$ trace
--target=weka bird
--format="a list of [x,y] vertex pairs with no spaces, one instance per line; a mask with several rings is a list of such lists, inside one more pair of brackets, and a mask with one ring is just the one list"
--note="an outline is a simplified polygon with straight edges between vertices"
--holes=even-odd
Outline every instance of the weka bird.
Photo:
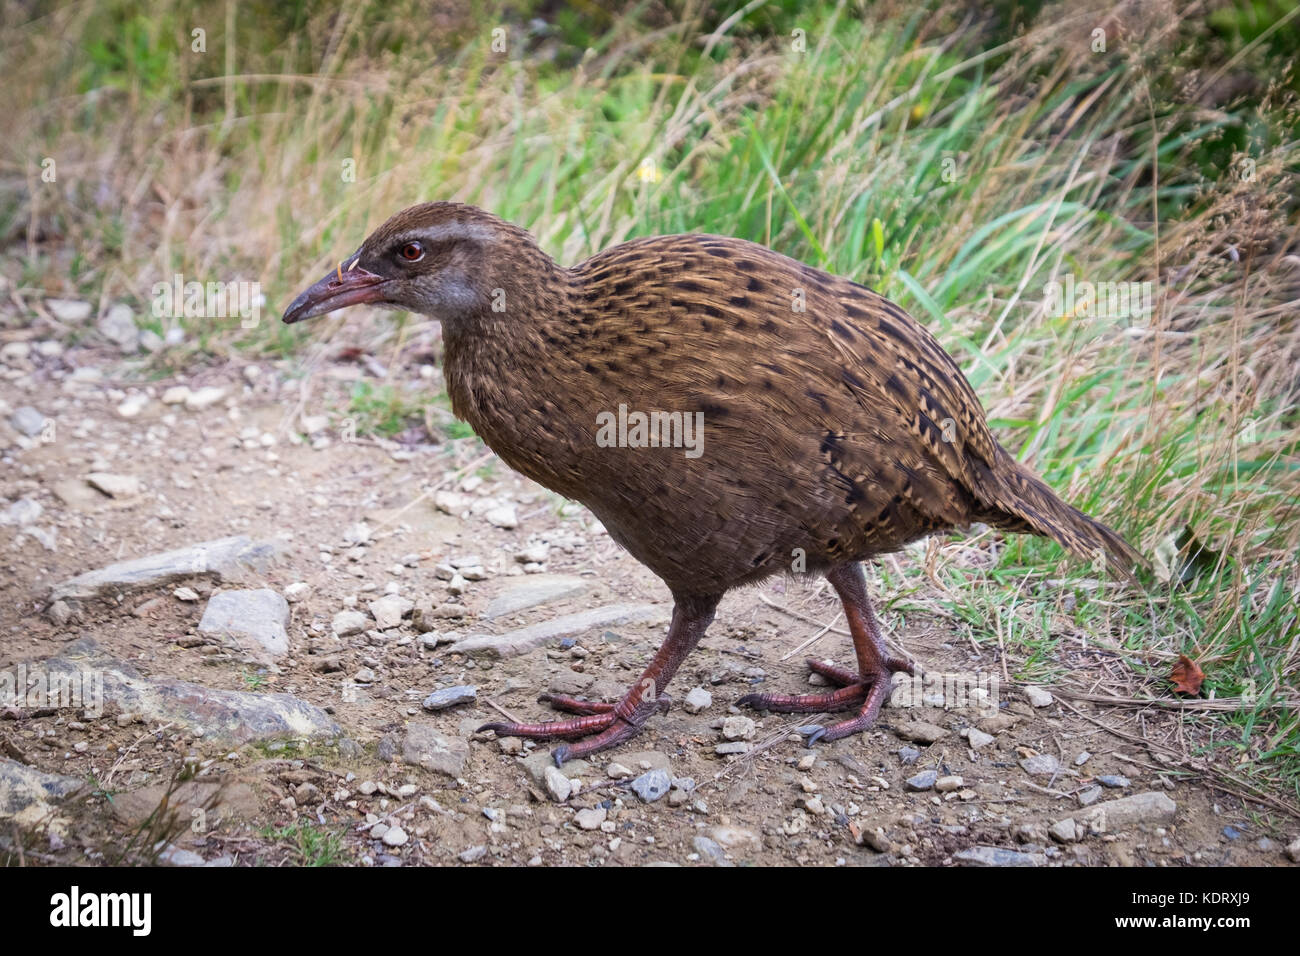
[[[676,601],[666,639],[643,675],[617,704],[543,697],[575,718],[539,724],[493,723],[496,734],[574,741],[555,750],[556,763],[610,747],[636,735],[648,717],[668,704],[662,692],[708,626],[725,591],[791,569],[823,573],[843,603],[857,659],[856,671],[808,662],[841,688],[808,696],[747,695],[739,703],[773,711],[814,713],[855,708],[852,719],[809,730],[810,741],[838,739],[870,727],[890,689],[890,674],[912,665],[888,654],[871,608],[860,563],[929,534],[981,522],[1006,530],[1044,535],[1090,561],[1099,554],[1128,578],[1140,558],[1118,534],[1066,504],[996,442],[970,384],[931,334],[901,309],[869,289],[741,239],[695,234],[637,239],[611,248],[572,268],[559,267],[522,229],[472,206],[437,201],[408,208],[385,222],[354,254],[292,302],[283,318],[289,324],[362,302],[407,310],[441,320],[445,344],[445,377],[453,408],[511,468],[592,510],[613,538],[664,581]],[[675,447],[613,447],[598,440],[599,428],[622,406],[637,412],[703,413],[703,444],[691,455]]]

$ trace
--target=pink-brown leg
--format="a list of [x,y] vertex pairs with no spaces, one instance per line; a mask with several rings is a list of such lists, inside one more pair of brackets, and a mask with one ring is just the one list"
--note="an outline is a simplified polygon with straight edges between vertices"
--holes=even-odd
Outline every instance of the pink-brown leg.
[[478,730],[493,730],[499,736],[517,736],[543,740],[554,739],[576,739],[576,743],[561,745],[552,753],[558,767],[564,762],[606,749],[635,736],[651,714],[665,710],[670,701],[662,692],[692,648],[697,644],[712,620],[718,598],[707,598],[677,599],[666,639],[641,677],[616,705],[603,705],[564,696],[551,696],[550,702],[564,709],[588,711],[588,715],[568,720],[530,724],[509,722],[489,723]]
[[775,695],[759,694],[743,696],[738,703],[777,712],[818,713],[858,706],[858,715],[829,727],[809,727],[809,745],[819,740],[835,740],[871,727],[891,687],[891,674],[898,671],[914,673],[913,665],[908,661],[887,655],[877,622],[866,595],[865,579],[860,565],[854,562],[838,566],[826,574],[843,603],[858,663],[858,673],[809,659],[808,664],[814,671],[843,686],[834,692],[808,695]]

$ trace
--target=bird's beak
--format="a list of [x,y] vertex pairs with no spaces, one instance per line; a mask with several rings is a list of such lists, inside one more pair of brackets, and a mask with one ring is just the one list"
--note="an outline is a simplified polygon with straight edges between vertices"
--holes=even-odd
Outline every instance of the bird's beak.
[[352,305],[382,301],[385,295],[384,284],[387,280],[355,265],[356,256],[349,260],[355,264],[351,268],[343,264],[296,297],[282,316],[283,323],[290,324],[319,316]]

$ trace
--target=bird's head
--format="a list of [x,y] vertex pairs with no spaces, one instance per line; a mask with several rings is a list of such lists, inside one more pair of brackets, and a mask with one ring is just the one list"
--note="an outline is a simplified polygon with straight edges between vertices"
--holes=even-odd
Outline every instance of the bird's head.
[[525,247],[537,248],[524,231],[473,206],[446,202],[433,202],[410,207],[392,217],[366,239],[359,249],[295,299],[282,316],[285,323],[295,323],[353,305],[367,304],[419,313],[453,324],[490,307],[497,270],[521,246],[517,239],[522,235]]

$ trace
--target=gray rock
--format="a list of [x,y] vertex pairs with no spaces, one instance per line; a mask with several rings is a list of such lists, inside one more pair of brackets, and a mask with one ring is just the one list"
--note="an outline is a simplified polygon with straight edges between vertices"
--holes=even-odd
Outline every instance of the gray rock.
[[515,529],[518,525],[519,521],[515,505],[511,503],[505,503],[489,509],[484,515],[485,519],[495,527],[506,529]]
[[173,844],[169,844],[157,855],[158,862],[167,865],[182,867],[197,867],[204,866],[206,862],[202,856],[192,851],[178,847]]
[[969,744],[972,749],[979,750],[991,744],[995,741],[995,737],[980,730],[972,727],[968,732],[967,739]]
[[1287,858],[1293,862],[1300,863],[1300,838],[1297,838],[1287,845],[1285,852]]
[[1107,788],[1120,789],[1126,788],[1131,785],[1131,781],[1126,777],[1122,775],[1102,775],[1095,778],[1096,782]]
[[898,753],[901,763],[905,766],[909,766],[915,763],[919,758],[921,754],[918,749],[904,746],[899,749]]
[[191,577],[205,577],[219,582],[236,579],[249,570],[264,571],[276,554],[276,546],[269,542],[252,543],[246,536],[233,536],[117,563],[75,577],[52,588],[49,600],[84,601],[101,598],[111,599],[121,594],[146,588],[169,585]]
[[1172,822],[1177,810],[1177,804],[1164,793],[1151,791],[1137,794],[1093,805],[1074,815],[1076,822],[1095,832],[1113,832],[1128,826],[1143,824],[1166,824]]
[[19,527],[24,527],[33,523],[39,518],[44,509],[40,503],[31,498],[23,497],[13,502],[0,517],[0,525],[15,525]]
[[136,325],[132,311],[128,305],[116,304],[110,308],[97,324],[98,331],[116,345],[122,353],[129,354],[137,351],[139,344],[139,330]]
[[33,406],[19,406],[10,416],[9,421],[15,430],[26,437],[33,438],[41,434],[45,426],[46,417]]
[[934,787],[937,791],[946,793],[961,789],[964,785],[964,778],[960,775],[948,775],[939,777],[935,782]]
[[548,793],[554,801],[562,803],[567,800],[572,791],[572,785],[569,778],[558,768],[553,765],[546,767],[543,776],[543,781]]
[[592,808],[586,808],[578,811],[575,815],[574,821],[579,828],[586,831],[597,830],[607,817],[607,810],[600,806]]
[[332,621],[332,632],[339,637],[346,637],[361,633],[367,629],[369,621],[363,612],[352,610],[346,610],[336,614]]
[[242,649],[248,650],[247,641],[253,641],[261,651],[273,658],[280,657],[289,652],[289,641],[286,629],[290,614],[288,602],[278,592],[268,589],[221,591],[210,598],[198,626],[200,633],[225,635],[234,639]]
[[369,603],[369,608],[378,628],[382,630],[399,626],[404,616],[414,608],[414,601],[396,594],[388,594]]
[[[555,766],[554,759],[550,753],[545,750],[539,748],[522,761],[522,765],[532,781],[537,785],[544,787],[546,770]],[[581,779],[592,776],[592,766],[584,760],[571,760],[564,765],[564,775]]]
[[1034,709],[1049,706],[1054,702],[1053,696],[1047,691],[1041,688],[1028,686],[1022,689],[1024,695]]
[[477,634],[458,641],[452,647],[452,651],[474,655],[484,655],[504,658],[519,655],[565,637],[577,636],[595,628],[612,626],[639,621],[665,621],[667,617],[666,609],[661,605],[639,605],[615,604],[563,616],[498,635]]
[[720,867],[731,867],[734,865],[726,857],[725,851],[718,843],[706,836],[697,836],[693,838],[692,845],[701,858]]
[[1103,794],[1103,789],[1099,786],[1090,786],[1077,794],[1077,800],[1081,806],[1090,806],[1100,799]]
[[468,864],[477,862],[487,855],[488,849],[486,845],[479,844],[468,848],[461,852],[458,857],[462,862]]
[[930,790],[934,786],[939,776],[935,770],[925,770],[906,780],[905,784],[908,790],[917,792]]
[[392,847],[399,847],[407,843],[409,838],[406,832],[399,826],[392,826],[382,835],[382,842],[386,845]]
[[200,411],[218,403],[226,397],[227,388],[219,386],[208,386],[192,391],[185,397],[184,404],[185,408],[190,411]]
[[928,745],[933,743],[946,736],[948,731],[935,725],[921,721],[908,721],[895,728],[895,733],[904,739]]
[[90,302],[79,300],[54,298],[45,300],[45,306],[58,321],[66,323],[80,323],[86,321],[93,312],[93,307]]
[[468,743],[461,737],[449,737],[438,732],[431,723],[413,720],[409,725],[402,746],[403,759],[408,763],[455,778],[460,775],[469,753]]
[[714,701],[710,692],[701,687],[695,687],[685,696],[684,705],[686,711],[691,714],[697,714],[711,707]]
[[753,748],[751,743],[743,741],[736,741],[719,744],[715,747],[715,753],[721,756],[737,755],[749,752]]
[[477,687],[473,685],[459,685],[437,690],[427,696],[421,704],[424,709],[430,711],[436,711],[476,700],[477,692]]
[[1021,768],[1032,776],[1052,776],[1060,771],[1059,761],[1056,757],[1048,754],[1039,754],[1019,760]]
[[1030,822],[1015,826],[1012,830],[1012,836],[1020,844],[1035,844],[1042,845],[1048,843],[1049,837],[1047,828],[1041,822]]
[[80,682],[89,674],[94,681],[102,681],[102,702],[115,705],[118,711],[140,715],[146,723],[168,723],[188,732],[202,732],[204,739],[224,747],[281,740],[338,740],[343,731],[323,710],[290,695],[223,690],[176,679],[142,677],[131,664],[106,656],[92,640],[84,639],[69,645],[64,654],[41,661],[41,666],[64,681]]
[[631,788],[643,802],[648,803],[656,801],[665,795],[671,789],[671,778],[667,771],[660,769],[654,769],[644,773],[632,781]]
[[978,867],[1030,867],[1047,865],[1046,854],[1017,851],[988,846],[976,846],[953,854],[953,861],[960,865]]
[[34,818],[33,823],[48,815],[50,802],[70,796],[81,788],[86,781],[75,777],[46,773],[29,766],[0,756],[0,819],[7,820],[27,810]]
[[500,594],[491,601],[481,617],[485,620],[490,620],[556,601],[585,592],[591,586],[587,580],[573,575],[536,574],[513,579]]
[[1079,837],[1074,818],[1064,818],[1051,826],[1048,832],[1052,839],[1060,843],[1066,844],[1076,842]]

